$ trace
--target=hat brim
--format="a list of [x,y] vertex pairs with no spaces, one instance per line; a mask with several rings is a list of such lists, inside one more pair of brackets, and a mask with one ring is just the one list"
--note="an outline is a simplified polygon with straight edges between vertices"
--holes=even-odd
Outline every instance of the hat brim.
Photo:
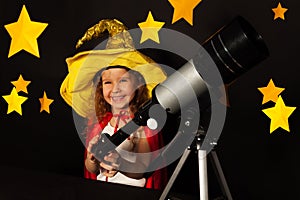
[[93,50],[81,52],[73,56],[66,59],[66,62],[68,66],[68,73],[66,77],[63,81],[60,89],[60,93],[63,99],[82,117],[87,117],[95,114],[94,107],[95,107],[94,100],[94,93],[95,87],[93,81],[97,72],[109,66],[113,66],[120,65],[139,72],[144,76],[150,97],[153,88],[158,84],[164,81],[167,76],[163,69],[156,63],[153,60],[136,50],[120,48],[122,49]]

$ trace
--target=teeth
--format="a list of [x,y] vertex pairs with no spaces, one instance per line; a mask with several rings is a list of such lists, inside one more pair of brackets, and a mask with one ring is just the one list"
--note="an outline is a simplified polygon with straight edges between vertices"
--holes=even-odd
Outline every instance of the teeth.
[[125,97],[123,96],[119,96],[115,97],[112,97],[113,102],[114,101],[118,101],[123,99]]

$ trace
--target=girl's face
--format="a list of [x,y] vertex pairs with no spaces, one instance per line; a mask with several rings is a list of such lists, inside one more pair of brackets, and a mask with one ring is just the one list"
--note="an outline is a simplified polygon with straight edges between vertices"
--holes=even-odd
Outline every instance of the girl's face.
[[133,98],[135,94],[135,91],[137,88],[136,82],[134,76],[126,71],[125,69],[119,68],[109,68],[111,69],[104,70],[102,74],[103,94],[104,98],[108,104],[109,103],[112,107],[112,111],[113,113],[117,113],[122,110],[126,110],[129,108],[129,104],[130,102]]

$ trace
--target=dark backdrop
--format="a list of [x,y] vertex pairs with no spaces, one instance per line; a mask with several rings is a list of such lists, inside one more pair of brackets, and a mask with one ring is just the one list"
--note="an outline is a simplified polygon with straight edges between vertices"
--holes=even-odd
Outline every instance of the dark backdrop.
[[[274,15],[271,9],[277,7],[278,1],[264,0],[245,1],[231,0],[224,1],[218,0],[202,1],[194,10],[194,26],[189,25],[183,18],[171,25],[173,9],[167,0],[159,0],[97,1],[93,0],[79,1],[64,0],[42,1],[33,0],[29,1],[10,0],[0,2],[0,81],[0,96],[9,95],[12,88],[11,81],[15,81],[21,73],[24,79],[32,81],[28,87],[28,99],[22,106],[22,116],[15,112],[7,114],[7,104],[3,98],[0,99],[0,125],[1,129],[0,150],[0,165],[15,169],[19,168],[28,170],[82,177],[84,148],[77,134],[75,127],[71,108],[63,101],[59,94],[60,85],[67,73],[65,58],[73,55],[77,39],[82,36],[86,29],[104,18],[115,18],[121,20],[130,28],[138,28],[138,23],[145,21],[149,11],[153,14],[155,20],[165,22],[164,28],[176,30],[193,38],[201,44],[211,35],[237,15],[245,17],[263,37],[270,51],[270,56],[230,85],[228,92],[230,106],[227,111],[226,122],[217,147],[217,152],[234,199],[298,199],[300,196],[298,187],[300,178],[299,168],[300,164],[298,156],[299,150],[299,109],[298,50],[300,43],[298,35],[299,27],[299,10],[300,5],[298,1],[286,0],[280,4],[289,9],[285,14],[285,20],[273,20]],[[22,51],[8,58],[11,39],[4,25],[17,21],[23,5],[25,5],[32,21],[48,23],[47,27],[38,39],[40,59],[26,52]],[[266,86],[272,77],[276,86],[286,88],[282,95],[287,106],[298,107],[289,118],[290,133],[280,128],[269,134],[270,119],[262,111],[262,95],[256,88]],[[198,188],[197,159],[193,154],[184,167],[174,186],[174,192],[183,193],[197,196]],[[39,99],[46,90],[48,98],[55,100],[50,106],[50,114],[40,111]],[[165,62],[175,69],[181,66],[181,62],[167,58],[162,59],[159,55],[152,52],[153,58]],[[15,170],[12,175],[13,179],[18,178],[19,171]],[[211,189],[218,188],[218,184],[212,184]],[[208,180],[214,182],[213,177]],[[188,187],[181,187],[182,183]]]

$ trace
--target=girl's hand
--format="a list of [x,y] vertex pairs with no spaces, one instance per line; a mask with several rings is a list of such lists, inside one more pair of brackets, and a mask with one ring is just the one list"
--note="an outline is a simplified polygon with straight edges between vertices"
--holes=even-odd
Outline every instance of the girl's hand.
[[119,162],[119,154],[115,151],[113,151],[104,157],[104,161],[102,162],[100,162],[100,169],[102,174],[108,177],[113,177],[118,171],[120,165]]
[[107,155],[104,157],[102,161],[98,161],[95,157],[91,151],[94,145],[96,145],[101,137],[101,135],[95,135],[90,141],[87,148],[87,156],[86,160],[87,160],[86,164],[90,165],[94,165],[93,170],[96,169],[100,169],[101,173],[106,176],[109,177],[113,177],[118,171],[120,165],[118,161],[120,156],[119,155],[116,151],[112,151]]
[[93,146],[98,143],[99,139],[101,138],[100,134],[95,136],[89,141],[89,143],[87,149],[88,152],[91,152]]

